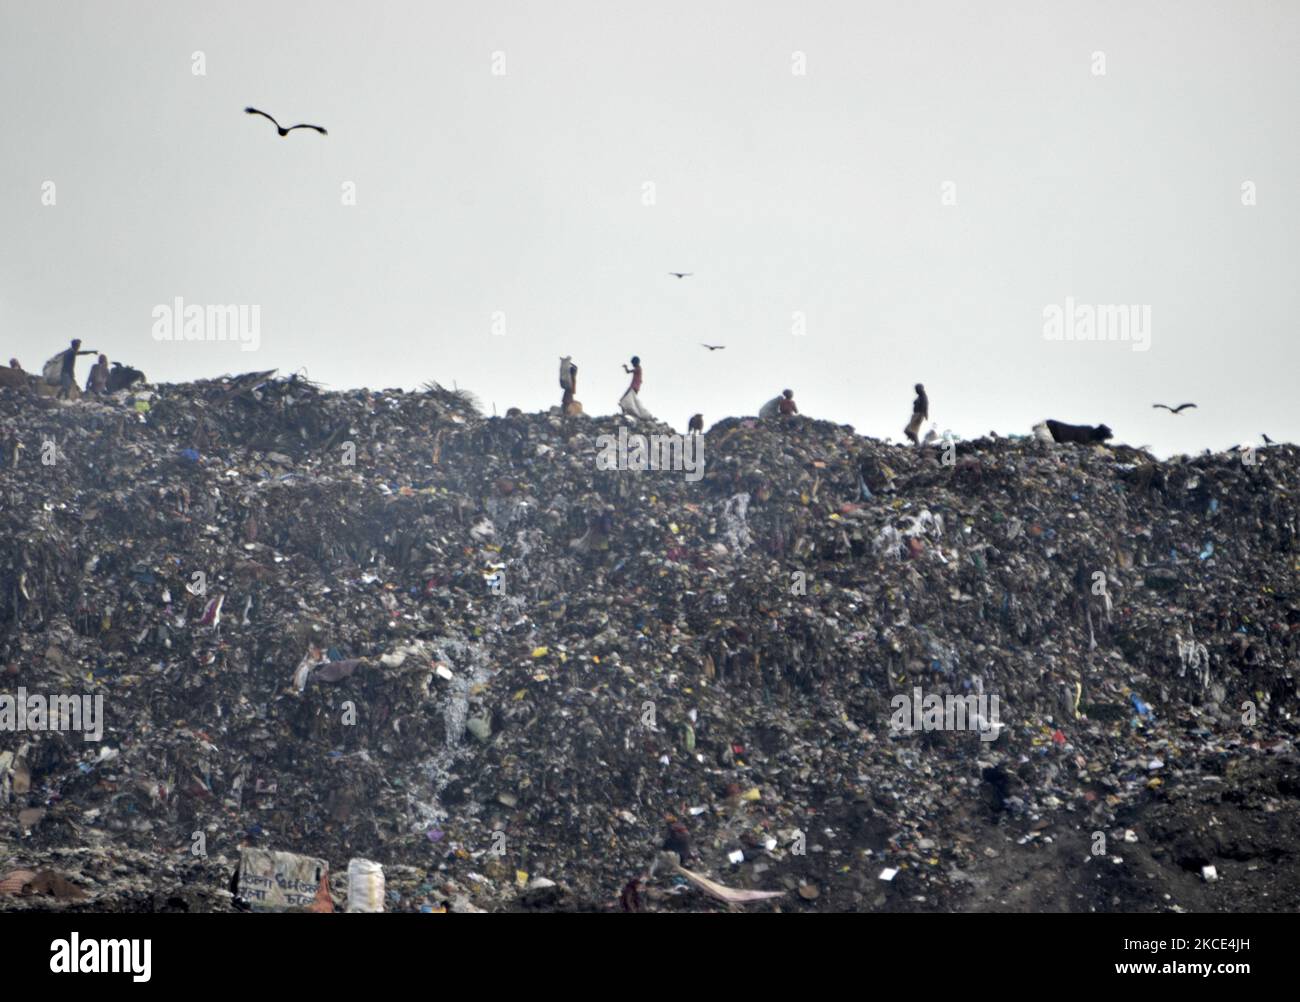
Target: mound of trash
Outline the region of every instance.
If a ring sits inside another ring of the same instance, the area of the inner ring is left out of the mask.
[[[308,381],[267,372],[61,402],[0,387],[0,908],[227,910],[241,846],[327,860],[337,896],[356,857],[383,865],[388,910],[760,908],[788,910],[1293,910],[1300,905],[1296,672],[1300,664],[1300,456],[1292,445],[1159,461],[1132,448],[1043,444],[1029,436],[896,447],[808,417],[722,420],[702,437],[703,475],[596,462],[623,429],[690,448],[658,424],[553,413],[484,418],[468,395],[443,389],[325,392]]]

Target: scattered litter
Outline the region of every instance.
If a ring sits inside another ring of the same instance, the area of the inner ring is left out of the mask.
[[[258,372],[182,385],[157,385],[46,409],[0,387],[0,694],[87,692],[111,707],[99,745],[71,733],[15,729],[0,755],[0,809],[11,822],[1,888],[49,869],[100,901],[138,910],[178,888],[206,908],[228,907],[236,856],[285,848],[299,868],[281,908],[319,907],[321,877],[359,855],[382,864],[383,887],[364,897],[388,911],[507,909],[557,891],[519,873],[552,874],[583,910],[617,906],[624,883],[642,874],[669,817],[690,827],[693,871],[659,873],[654,893],[700,889],[692,908],[779,896],[709,883],[707,872],[749,887],[812,888],[828,910],[872,910],[883,893],[965,905],[990,871],[1071,830],[1125,832],[1142,804],[1143,851],[1164,848],[1223,798],[1294,755],[1298,462],[1290,445],[1252,466],[1225,452],[1158,462],[1140,449],[1040,446],[1027,437],[953,441],[953,450],[896,448],[825,421],[720,420],[704,437],[704,475],[597,470],[598,436],[619,434],[620,417],[482,416],[465,395],[444,389],[325,392],[305,379]],[[922,694],[985,701],[949,733],[890,733],[891,699]],[[267,908],[276,867],[264,861],[241,871],[242,900]],[[57,854],[68,845],[94,846],[75,865]],[[59,443],[53,466],[40,462],[45,439]]]

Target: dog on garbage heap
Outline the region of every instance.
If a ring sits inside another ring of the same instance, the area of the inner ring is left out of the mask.
[[[1113,434],[1110,428],[1104,424],[1096,426],[1075,425],[1049,419],[1044,422],[1054,442],[1059,443],[1076,443],[1081,444],[1102,443],[1112,438]]]
[[[126,366],[119,362],[113,361],[111,370],[108,375],[106,387],[109,394],[124,389],[129,389],[135,382],[143,382],[146,374],[130,366]]]

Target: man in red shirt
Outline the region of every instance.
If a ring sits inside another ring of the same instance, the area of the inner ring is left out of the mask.
[[[638,392],[642,384],[642,371],[639,357],[633,356],[631,360],[632,368],[628,368],[627,365],[623,366],[625,373],[631,373],[633,377],[630,386],[630,391],[635,393]]]
[[[640,405],[638,393],[642,385],[642,371],[639,357],[633,356],[631,360],[632,367],[623,366],[624,370],[632,375],[632,380],[628,389],[620,400],[620,407],[624,413],[640,419],[650,419],[651,415]]]

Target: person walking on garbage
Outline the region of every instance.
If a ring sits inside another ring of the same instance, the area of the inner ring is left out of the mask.
[[[620,400],[619,405],[623,413],[639,419],[650,419],[651,415],[641,405],[639,399],[639,391],[642,385],[643,376],[639,356],[632,356],[630,369],[627,365],[623,365],[624,371],[632,375],[632,379],[628,389]]]
[[[106,393],[109,379],[109,365],[106,355],[100,354],[90,373],[86,384],[85,392],[100,395]]]
[[[60,390],[58,395],[59,399],[66,399],[70,397],[72,389],[75,383],[75,370],[76,360],[79,355],[92,355],[97,353],[93,350],[79,351],[81,343],[80,339],[72,339],[69,348],[62,353],[61,360]]]
[[[924,421],[928,420],[928,398],[922,384],[917,383],[914,388],[917,394],[913,406],[913,413],[910,421],[904,430],[905,434],[913,445],[919,445],[918,432]]]

